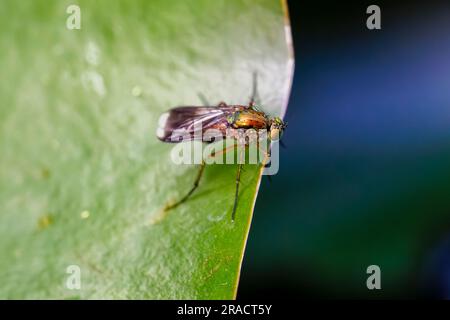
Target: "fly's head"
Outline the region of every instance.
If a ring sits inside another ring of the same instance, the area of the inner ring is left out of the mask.
[[[283,120],[281,118],[277,117],[271,119],[269,125],[270,123],[269,131],[270,129],[270,140],[272,141],[279,140],[281,137],[284,131],[287,126],[287,122],[283,122]]]

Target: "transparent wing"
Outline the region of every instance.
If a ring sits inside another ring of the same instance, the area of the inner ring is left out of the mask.
[[[230,106],[226,105],[215,107],[198,107],[188,106],[176,107],[161,115],[158,125],[157,136],[161,141],[168,142],[179,142],[179,139],[173,139],[174,134],[179,137],[180,133],[184,133],[183,136],[184,140],[194,140],[203,139],[203,134],[200,136],[198,131],[195,135],[195,129],[200,129],[202,133],[209,129],[216,129],[221,131],[224,137],[228,125],[227,117],[234,112],[242,110],[246,108],[245,106],[235,105]]]

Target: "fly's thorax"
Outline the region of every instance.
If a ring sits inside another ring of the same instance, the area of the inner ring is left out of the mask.
[[[237,129],[242,128],[247,129],[251,128],[254,129],[266,129],[268,125],[268,120],[264,113],[251,110],[246,111],[242,111],[233,113],[227,120],[232,127]]]

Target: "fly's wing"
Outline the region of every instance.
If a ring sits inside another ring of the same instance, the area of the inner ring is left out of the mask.
[[[246,108],[245,106],[235,105],[227,106],[209,107],[200,107],[184,106],[171,109],[160,116],[156,135],[161,141],[168,142],[174,142],[194,140],[201,140],[205,141],[205,137],[203,134],[207,129],[215,129],[220,131],[223,137],[225,136],[225,132],[228,127],[228,122],[227,117],[234,112],[242,110]],[[199,132],[195,131],[200,128]]]

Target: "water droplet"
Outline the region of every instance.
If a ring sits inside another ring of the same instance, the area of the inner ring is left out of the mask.
[[[80,215],[81,219],[85,219],[89,218],[90,214],[90,212],[86,210],[85,210],[81,212]]]

